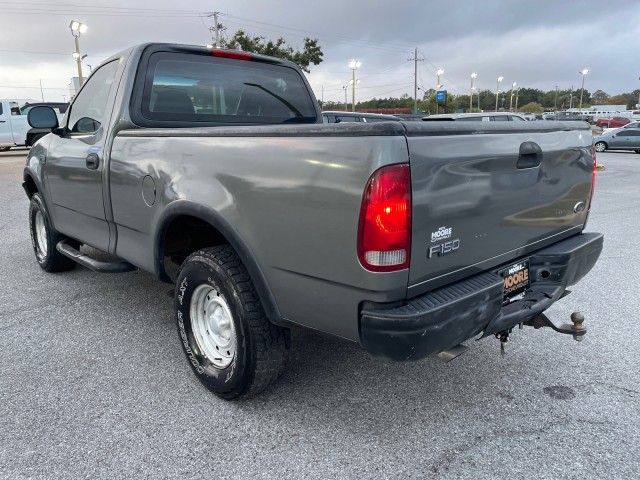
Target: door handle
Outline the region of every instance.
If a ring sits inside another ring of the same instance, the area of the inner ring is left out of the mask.
[[[519,151],[519,155],[517,165],[517,169],[524,169],[538,167],[542,160],[542,151],[540,147],[537,143],[533,142],[525,142],[521,144]]]
[[[86,167],[91,170],[97,170],[99,166],[99,156],[95,153],[90,153],[86,158]]]

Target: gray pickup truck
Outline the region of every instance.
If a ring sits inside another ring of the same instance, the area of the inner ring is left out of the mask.
[[[35,257],[45,272],[65,271],[79,264],[103,272],[123,272],[138,268],[154,273],[160,280],[175,285],[175,314],[178,336],[192,370],[205,386],[223,398],[254,395],[272,384],[283,371],[290,346],[290,328],[304,327],[355,342],[373,355],[396,360],[416,360],[430,355],[453,356],[467,339],[496,335],[504,345],[515,325],[548,326],[581,339],[585,331],[580,314],[573,314],[574,324],[558,325],[542,313],[590,270],[602,251],[603,235],[584,232],[593,196],[595,162],[589,125],[576,122],[402,122],[323,124],[318,104],[300,68],[289,62],[242,52],[163,44],[144,44],[111,57],[95,70],[72,103],[60,127],[53,110],[39,106],[28,112],[32,127],[54,129],[30,150],[24,171],[24,188],[30,200],[29,223]]]

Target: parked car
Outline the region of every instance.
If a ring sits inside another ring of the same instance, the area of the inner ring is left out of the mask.
[[[621,127],[629,123],[630,123],[630,119],[626,117],[619,116],[615,116],[607,119],[603,118],[596,121],[595,125],[602,128],[614,128]]]
[[[327,111],[323,112],[322,111],[323,123],[329,123],[363,122],[367,123],[387,121],[401,121],[399,117],[392,115],[359,112],[333,111]]]
[[[607,133],[614,130],[619,130],[629,128],[640,128],[640,121],[633,121],[621,127],[605,128],[603,129],[603,133]]]
[[[629,128],[610,131],[599,136],[594,137],[594,149],[598,152],[603,152],[607,150],[632,150],[636,153],[640,154],[640,128]]]
[[[422,120],[429,121],[527,121],[524,117],[518,114],[507,112],[483,112],[481,113],[468,113],[446,114],[437,114],[426,117]]]
[[[426,116],[427,118],[427,114],[393,114],[393,116],[397,117],[402,120],[405,121],[422,121]]]

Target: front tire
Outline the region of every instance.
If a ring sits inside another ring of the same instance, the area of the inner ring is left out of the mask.
[[[31,240],[36,258],[41,268],[46,271],[51,273],[72,270],[77,265],[76,262],[57,251],[56,246],[64,237],[52,228],[50,217],[40,194],[36,192],[31,198],[29,210],[29,224]]]
[[[596,152],[604,152],[607,150],[607,146],[606,143],[602,142],[597,142],[594,146]]]
[[[225,245],[201,250],[190,255],[183,264],[176,283],[175,296],[175,308],[178,331],[185,355],[194,373],[204,386],[224,399],[252,396],[261,392],[275,382],[283,371],[288,357],[290,343],[289,330],[272,324],[267,318],[250,277],[242,261],[230,246]]]

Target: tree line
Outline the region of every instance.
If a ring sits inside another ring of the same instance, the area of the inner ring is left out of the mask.
[[[448,92],[446,102],[436,102],[436,93],[435,89],[423,90],[423,96],[417,100],[417,108],[422,113],[469,111],[492,110],[496,108],[505,110],[512,109],[524,112],[539,112],[577,108],[580,103],[580,90],[555,90],[546,91],[530,88],[520,88],[516,90],[507,90],[496,95],[495,91],[485,90],[474,93],[473,98],[468,95],[455,95]],[[311,65],[319,65],[323,60],[323,53],[317,39],[304,38],[303,50],[293,48],[281,37],[273,41],[261,36],[252,36],[239,29],[230,39],[221,38],[220,45],[225,48],[236,49],[287,59],[297,63],[307,74]],[[639,99],[640,88],[630,92],[612,96],[601,90],[592,93],[587,90],[582,91],[582,107],[605,104],[626,105],[626,109],[635,109]],[[356,110],[391,108],[414,109],[414,99],[407,94],[398,98],[376,98],[356,103]],[[351,105],[346,105],[341,102],[323,102],[319,101],[321,108],[325,110],[339,110],[350,109]],[[225,29],[220,23],[217,28]]]

